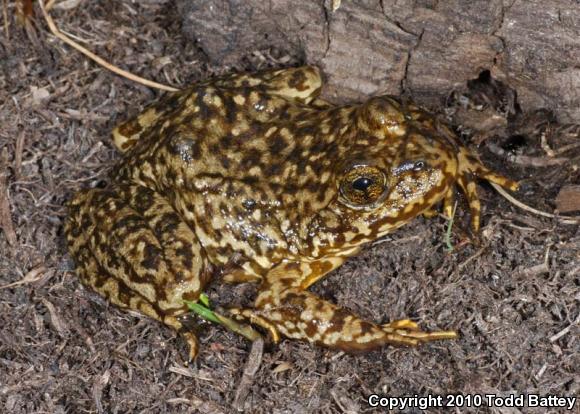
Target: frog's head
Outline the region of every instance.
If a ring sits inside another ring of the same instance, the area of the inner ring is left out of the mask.
[[[341,229],[344,234],[330,243],[335,249],[343,242],[345,247],[356,245],[373,240],[401,226],[417,216],[430,210],[439,201],[444,200],[444,211],[447,216],[452,214],[455,185],[465,192],[470,208],[473,231],[479,230],[480,204],[475,189],[475,178],[480,177],[512,189],[516,188],[517,184],[488,170],[463,146],[458,142],[453,132],[438,122],[433,117],[411,104],[403,104],[389,97],[375,98],[357,108],[355,133],[350,137],[349,150],[344,153],[342,162],[337,167],[335,184],[337,189],[337,194],[331,206],[332,211],[341,217]]]

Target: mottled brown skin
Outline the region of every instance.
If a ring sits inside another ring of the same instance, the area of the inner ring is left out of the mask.
[[[197,353],[196,335],[185,330],[177,317],[189,311],[182,300],[196,301],[213,274],[224,273],[227,282],[255,281],[261,284],[253,309],[230,309],[235,317],[265,327],[276,342],[282,335],[348,351],[365,351],[388,344],[416,345],[420,342],[456,337],[453,331],[425,333],[413,322],[404,320],[382,325],[367,322],[307,291],[308,287],[358,252],[361,246],[390,232],[419,215],[429,213],[440,200],[446,214],[450,216],[456,184],[465,192],[470,206],[473,230],[479,230],[480,207],[473,179],[484,178],[514,190],[517,184],[487,170],[456,138],[450,130],[411,103],[384,96],[357,105],[333,106],[317,98],[322,85],[319,71],[313,67],[268,71],[252,75],[232,75],[203,82],[159,101],[114,131],[114,141],[125,157],[112,176],[110,188],[79,191],[69,204],[70,214],[66,227],[68,244],[82,282],[121,307],[135,309],[182,332],[190,344],[192,359]]]

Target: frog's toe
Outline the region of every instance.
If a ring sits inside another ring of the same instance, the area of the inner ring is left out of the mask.
[[[168,315],[162,318],[162,322],[176,330],[186,342],[189,350],[188,355],[188,360],[185,364],[192,362],[196,357],[199,351],[199,345],[197,337],[190,329],[189,327],[184,326],[183,319],[179,317],[172,315]]]
[[[515,181],[509,179],[501,175],[497,174],[490,170],[482,166],[482,170],[478,173],[478,177],[499,185],[503,187],[512,191],[516,191],[519,187],[519,183]]]
[[[478,178],[483,179],[501,186],[512,191],[516,191],[519,187],[519,183],[494,172],[486,167],[472,154],[466,148],[462,148],[458,157],[459,158],[460,170],[469,171]]]
[[[480,226],[481,208],[481,204],[478,196],[475,182],[467,179],[465,175],[460,175],[457,180],[458,184],[466,196],[470,211],[471,215],[471,225],[474,232],[477,233],[479,230]]]
[[[260,277],[255,275],[250,274],[243,269],[237,269],[224,275],[223,278],[224,282],[229,283],[245,283],[249,282],[251,283],[255,283],[260,281]]]
[[[445,194],[443,200],[443,213],[446,218],[450,218],[453,216],[455,197],[455,191],[454,187],[450,187],[448,191]],[[435,217],[439,215],[438,209],[434,208],[430,208],[426,210],[421,214],[426,218],[431,218]]]
[[[190,332],[181,332],[183,338],[184,338],[188,345],[189,349],[189,355],[188,353],[189,359],[188,363],[189,362],[193,361],[196,357],[199,351],[199,345],[197,337],[194,333]]]
[[[268,332],[271,338],[272,342],[277,343],[280,341],[281,336],[279,331],[275,324],[263,316],[259,314],[257,310],[252,309],[244,308],[246,309],[238,308],[229,308],[228,310],[231,315],[238,320],[243,320],[247,321],[264,329]]]
[[[383,328],[392,329],[396,330],[397,329],[419,330],[420,330],[418,324],[409,319],[401,319],[403,320],[398,320],[385,324],[382,325]]]
[[[391,336],[391,342],[406,345],[414,346],[421,342],[427,342],[446,339],[454,339],[458,337],[457,333],[454,331],[443,331],[425,332],[421,330],[415,322],[406,319],[404,320],[394,321],[387,324],[381,325],[384,332]]]

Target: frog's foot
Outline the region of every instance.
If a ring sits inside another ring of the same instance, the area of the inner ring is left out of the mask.
[[[475,178],[480,178],[499,185],[507,189],[514,191],[518,189],[518,183],[493,172],[487,168],[466,148],[462,147],[459,152],[457,157],[458,161],[457,182],[459,186],[465,194],[469,205],[471,216],[471,225],[474,232],[478,232],[480,227],[480,221],[481,207],[476,188]],[[445,214],[448,215],[451,208],[450,196],[446,195],[444,203]]]
[[[454,331],[446,331],[424,332],[420,330],[418,324],[408,319],[403,319],[384,324],[381,326],[384,331],[389,334],[393,334],[399,336],[401,341],[401,345],[406,345],[415,346],[422,342],[427,342],[445,339],[454,339],[458,337],[457,333]]]

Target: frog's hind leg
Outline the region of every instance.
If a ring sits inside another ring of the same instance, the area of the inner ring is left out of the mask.
[[[245,319],[268,330],[275,341],[282,335],[291,338],[299,339],[337,349],[354,352],[371,350],[388,344],[413,346],[435,340],[456,338],[457,334],[452,331],[422,332],[415,323],[409,320],[394,321],[388,324],[380,325],[363,320],[347,310],[330,303],[303,289],[304,278],[300,271],[300,263],[283,263],[270,271],[264,281],[253,309],[232,309],[232,314],[240,319]],[[309,277],[308,281],[313,281],[317,277]]]
[[[167,94],[161,99],[149,105],[140,113],[134,117],[120,124],[113,130],[112,135],[115,146],[120,152],[125,153],[131,149],[143,136],[155,128],[163,129],[162,121],[170,113],[183,106],[188,96],[185,94],[177,92],[173,92]],[[160,132],[156,136],[163,136]]]
[[[199,346],[194,334],[185,330],[178,317],[188,311],[183,300],[197,300],[205,281],[203,277],[206,264],[205,253],[197,242],[196,236],[167,202],[158,194],[146,188],[134,185],[127,185],[111,189],[95,189],[78,193],[69,204],[70,215],[65,226],[65,230],[70,252],[77,265],[77,272],[82,282],[118,306],[133,309],[160,321],[182,333],[189,345],[191,358],[195,357]]]

